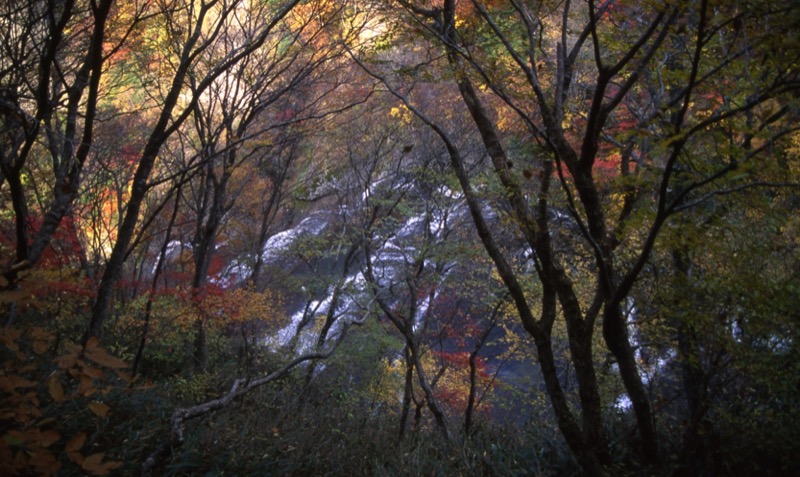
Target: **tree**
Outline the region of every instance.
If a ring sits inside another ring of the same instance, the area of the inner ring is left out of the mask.
[[[783,457],[787,452],[780,442],[793,438],[783,433],[792,427],[796,415],[784,407],[786,386],[793,387],[781,374],[794,368],[785,361],[795,352],[789,343],[794,341],[795,329],[785,318],[793,300],[790,283],[797,259],[787,254],[786,232],[793,229],[795,220],[786,215],[794,206],[791,165],[796,159],[790,149],[776,144],[781,159],[747,172],[749,181],[774,184],[772,188],[749,187],[734,194],[717,195],[688,210],[665,229],[649,266],[657,271],[648,273],[632,294],[637,305],[638,341],[649,345],[641,347],[642,365],[666,376],[658,382],[654,399],[661,408],[662,427],[671,431],[679,475],[690,475],[711,468],[720,473],[723,465],[746,469],[758,465],[779,473],[786,464]],[[773,435],[756,437],[747,429],[773,428]],[[778,414],[783,424],[752,424],[762,419],[769,421]],[[772,389],[771,405],[763,401],[765,388]],[[740,445],[749,440],[752,453]]]
[[[285,128],[287,124],[310,117],[304,103],[315,103],[320,97],[330,93],[329,87],[311,90],[310,85],[321,66],[335,55],[337,49],[334,44],[324,48],[311,48],[317,35],[323,35],[323,29],[310,30],[314,16],[301,17],[297,15],[295,28],[279,34],[261,49],[255,51],[215,80],[205,92],[197,91],[193,80],[189,90],[199,99],[193,106],[191,129],[185,132],[187,137],[182,143],[190,147],[194,142],[196,149],[191,155],[198,158],[201,164],[196,187],[192,187],[192,209],[196,218],[192,241],[192,253],[194,260],[192,291],[193,296],[200,294],[207,283],[210,268],[224,220],[236,203],[236,198],[247,185],[245,180],[240,180],[232,194],[230,181],[245,161],[253,160],[253,154],[269,154],[271,148],[260,148],[242,153],[247,143],[266,140],[272,128]],[[201,317],[197,323],[195,359],[198,369],[205,369],[207,360],[204,321]],[[218,46],[220,58],[224,58],[234,50],[242,32],[236,28],[224,32]],[[279,186],[273,189],[273,199],[267,205],[263,221],[268,221],[277,200],[286,166],[276,171]],[[204,65],[200,65],[201,70],[193,72],[192,78],[205,75]],[[291,118],[282,116],[283,111],[294,106]],[[248,21],[259,22],[258,18],[250,16]]]
[[[2,83],[2,152],[0,156],[0,184],[8,187],[15,219],[15,258],[3,266],[4,288],[14,287],[19,271],[30,267],[38,261],[62,220],[68,213],[79,192],[84,167],[90,159],[95,123],[102,114],[101,101],[113,97],[113,85],[103,84],[103,74],[142,20],[147,6],[109,0],[93,3],[78,1],[57,2],[32,0],[21,4],[3,6],[0,21],[4,26],[2,65],[0,76]],[[31,232],[30,192],[24,183],[27,168],[33,163],[48,163],[51,177],[41,214],[41,224],[35,232]],[[129,20],[120,26],[115,20],[123,15]]]
[[[444,125],[391,74],[356,58],[438,134],[446,146],[480,236],[516,306],[523,325],[535,340],[542,375],[562,434],[587,475],[600,475],[611,461],[598,383],[593,334],[601,326],[604,344],[613,355],[635,414],[642,462],[654,466],[662,461],[652,404],[642,380],[622,307],[652,254],[657,240],[670,218],[713,195],[731,190],[736,170],[771,153],[769,146],[794,130],[794,122],[788,119],[798,86],[797,56],[773,52],[797,20],[797,8],[789,3],[748,4],[737,10],[702,2],[673,5],[631,5],[606,2],[573,8],[569,1],[557,7],[513,1],[506,4],[444,1],[441,7],[428,8],[416,2],[400,2],[410,26],[438,45],[492,164],[494,176],[503,188],[502,203],[517,231],[534,253],[536,277],[542,290],[534,306],[487,221],[458,145]],[[572,411],[559,378],[552,348],[552,329],[557,318],[565,321],[579,393],[580,418]],[[515,114],[526,130],[516,133],[531,145],[516,153],[504,136],[501,121]],[[716,131],[729,130],[725,153],[697,168],[692,161],[714,149]],[[566,227],[578,233],[562,234],[572,246],[558,246],[552,236]],[[762,118],[756,113],[772,102],[788,105]],[[575,276],[571,271],[588,259],[588,275]],[[764,18],[779,18],[766,29],[756,27]],[[732,85],[725,77],[748,77],[748,81]],[[570,215],[566,221],[553,211],[557,206]],[[762,147],[752,145],[755,135],[763,137]],[[585,299],[580,289],[592,290]]]
[[[237,1],[212,1],[202,3],[196,11],[188,4],[179,8],[160,11],[160,20],[179,26],[173,32],[178,34],[169,46],[174,47],[174,51],[167,51],[162,61],[172,66],[170,85],[165,90],[157,120],[151,131],[138,161],[124,218],[98,288],[88,332],[88,336],[101,336],[104,323],[108,316],[112,289],[119,276],[139,219],[140,209],[150,187],[150,177],[160,150],[169,137],[187,120],[200,100],[200,96],[228,71],[264,45],[276,34],[280,35],[280,24],[300,1],[291,1],[274,7],[266,4],[247,7]],[[226,55],[215,61],[217,51],[230,28],[231,33],[235,25],[241,25],[241,37],[245,41],[234,43]],[[208,61],[210,66],[198,77],[194,77],[197,66]],[[182,101],[182,94],[192,84],[192,88],[187,102]],[[242,18],[260,18],[260,21],[240,23]],[[183,24],[190,30],[185,32]]]

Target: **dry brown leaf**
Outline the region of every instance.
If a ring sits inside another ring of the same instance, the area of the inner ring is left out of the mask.
[[[82,468],[86,471],[94,475],[108,475],[110,471],[119,467],[123,464],[122,463],[113,461],[102,462],[105,453],[96,453],[98,454],[93,454],[85,458],[82,464]]]
[[[68,453],[74,453],[82,448],[87,438],[87,433],[81,432],[71,437],[67,443],[64,450]]]
[[[10,392],[18,388],[23,388],[34,387],[36,383],[16,375],[10,375],[8,376],[0,376],[0,389]]]
[[[91,455],[84,458],[82,466],[83,470],[91,471],[90,469],[94,468],[100,465],[104,456],[104,453],[96,453]]]
[[[42,340],[38,340],[38,339],[33,342],[33,349],[35,353],[41,355],[47,352],[49,348],[49,342]]]
[[[97,401],[93,401],[88,404],[89,409],[96,415],[99,417],[107,417],[110,407],[104,403]]]
[[[8,467],[3,467],[10,464],[13,460],[13,452],[10,446],[2,439],[0,439],[0,470],[9,470]]]
[[[84,347],[85,350],[88,351],[96,349],[99,344],[99,340],[98,338],[93,336],[88,339]]]
[[[29,299],[30,293],[23,290],[14,290],[12,291],[5,291],[0,294],[0,303],[9,303],[7,304],[25,302],[28,297]]]
[[[67,354],[56,359],[58,366],[62,369],[67,369],[71,368],[75,365],[78,360],[76,354]]]
[[[21,373],[29,373],[33,372],[37,370],[39,366],[35,363],[30,363],[32,364],[25,365],[18,368],[18,372]]]
[[[11,430],[2,436],[2,440],[11,445],[20,445],[28,440],[28,435],[18,430]]]
[[[35,339],[48,340],[52,338],[54,334],[41,327],[34,327],[30,333],[31,337]]]
[[[133,380],[133,376],[130,374],[120,370],[115,370],[116,373],[118,377],[126,383],[130,384]]]
[[[19,469],[23,469],[27,467],[28,461],[26,454],[21,450],[20,450],[15,454],[13,466]]]
[[[87,347],[86,356],[87,358],[96,363],[109,368],[116,369],[127,368],[128,364],[124,361],[111,355],[106,351],[100,348],[88,349]]]
[[[102,452],[98,452],[100,453],[95,453],[85,457],[84,461],[86,465],[93,466],[97,465],[101,463],[106,453]]]
[[[107,461],[102,464],[104,471],[101,473],[96,474],[99,475],[106,475],[110,473],[110,471],[115,469],[121,467],[123,463],[119,461]]]
[[[50,395],[55,402],[60,402],[64,400],[64,391],[60,381],[57,376],[53,376],[49,379],[48,386],[48,390]]]
[[[92,384],[92,380],[87,376],[83,375],[80,375],[79,380],[78,393],[84,396],[88,396],[94,393],[96,390]]]
[[[155,387],[154,383],[150,381],[148,381],[141,385],[134,388],[134,389],[139,390],[147,390],[151,389]]]
[[[60,469],[61,465],[54,454],[48,451],[40,451],[31,457],[30,463],[37,472],[37,475],[44,477],[53,476],[57,475],[58,470]]]
[[[68,452],[67,455],[68,459],[73,462],[77,464],[82,466],[82,465],[84,461],[84,457],[81,453],[77,452]]]
[[[37,442],[41,447],[46,448],[48,447],[60,439],[61,437],[60,433],[54,430],[47,430],[38,433]]]
[[[82,372],[92,378],[101,379],[105,376],[104,372],[100,369],[88,366],[85,366],[82,370]]]

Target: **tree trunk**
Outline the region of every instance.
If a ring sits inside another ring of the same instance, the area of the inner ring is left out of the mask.
[[[161,276],[166,258],[168,246],[171,239],[171,232],[177,217],[181,196],[180,187],[175,198],[175,202],[165,234],[164,240],[160,249],[147,300],[140,341],[132,366],[132,375],[135,377],[139,370],[139,366],[141,362],[146,344],[149,331],[150,320],[152,315],[152,308],[154,300],[154,294],[158,285],[158,281]]]
[[[657,466],[660,462],[655,422],[649,396],[643,383],[635,360],[633,350],[630,345],[627,327],[619,306],[605,309],[603,323],[603,335],[607,345],[617,360],[621,377],[629,398],[633,406],[641,441],[641,454],[644,462],[648,465]]]
[[[404,385],[404,392],[402,402],[402,408],[401,412],[398,438],[402,440],[405,434],[413,395],[413,364],[411,360],[410,352],[408,346],[404,346],[404,353],[405,374]]]

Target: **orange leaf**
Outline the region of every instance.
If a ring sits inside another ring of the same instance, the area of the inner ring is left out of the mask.
[[[53,430],[49,430],[40,432],[37,438],[38,443],[41,447],[46,448],[53,444],[55,442],[59,440],[61,436],[57,431]]]
[[[34,363],[30,363],[32,364],[25,365],[18,368],[18,372],[21,373],[30,373],[36,371],[38,367],[38,365]]]
[[[47,341],[39,340],[35,340],[33,344],[33,348],[34,352],[40,355],[46,353],[49,348],[49,344]]]
[[[25,302],[28,297],[30,296],[29,292],[22,290],[16,290],[12,291],[5,291],[0,294],[0,303],[16,303]]]
[[[26,434],[18,430],[11,430],[2,437],[3,441],[10,445],[20,445],[27,441],[28,438]]]
[[[92,378],[95,378],[100,379],[104,377],[104,373],[102,370],[88,366],[87,366],[82,369],[83,373],[88,376]]]
[[[109,471],[113,470],[122,466],[123,463],[119,461],[108,461],[104,463],[104,467]]]
[[[53,376],[49,379],[48,386],[48,390],[50,395],[54,401],[59,402],[64,401],[64,393],[63,388],[57,376]]]
[[[107,417],[110,407],[104,403],[97,401],[93,401],[88,404],[89,409],[96,415],[99,417]]]
[[[2,439],[0,439],[0,469],[9,473],[10,470],[15,470],[8,467],[13,460],[13,452],[10,446]]]
[[[82,432],[71,437],[67,443],[64,450],[68,453],[76,452],[82,448],[85,442],[87,437],[86,433]]]
[[[146,383],[136,387],[136,388],[133,389],[140,390],[147,390],[151,389],[155,387],[155,384],[151,382],[146,382]]]
[[[128,364],[124,361],[111,355],[103,349],[97,348],[93,349],[87,349],[86,356],[88,358],[92,361],[103,366],[114,369],[127,368]]]
[[[46,451],[41,451],[36,453],[35,457],[31,459],[30,463],[37,471],[38,475],[43,476],[55,476],[62,465],[58,461],[53,453]]]
[[[21,450],[20,450],[15,454],[14,463],[14,467],[19,468],[23,468],[27,467],[28,461],[27,456],[26,458],[26,453]]]
[[[76,354],[67,354],[56,359],[58,366],[62,369],[68,369],[74,366],[78,360]]]
[[[31,331],[31,337],[35,339],[45,340],[49,340],[53,337],[53,333],[50,332],[41,327],[34,327]]]
[[[68,459],[73,462],[77,464],[82,466],[82,465],[84,461],[84,457],[81,453],[77,452],[68,452],[67,455]]]
[[[82,374],[79,378],[79,382],[78,391],[81,395],[86,396],[93,394],[96,390],[92,384],[92,380],[88,377]]]
[[[22,331],[18,329],[14,328],[6,328],[1,332],[0,333],[0,338],[5,337],[13,341],[14,340],[19,339],[22,335]]]
[[[0,377],[0,388],[9,392],[15,389],[20,388],[34,387],[36,383],[16,375],[9,375]]]
[[[87,342],[84,348],[87,351],[95,349],[99,344],[99,340],[98,338],[93,336],[87,340]]]
[[[121,466],[122,462],[114,462],[112,461],[102,462],[105,453],[96,453],[98,454],[93,454],[85,458],[82,464],[82,468],[86,471],[94,475],[108,475],[110,471]]]
[[[118,377],[126,383],[130,384],[133,380],[133,376],[130,374],[123,371],[117,370],[116,369],[116,373]]]
[[[96,467],[100,466],[102,460],[104,456],[104,453],[96,453],[86,457],[83,461],[82,467],[84,470],[91,471],[90,469],[96,468]]]

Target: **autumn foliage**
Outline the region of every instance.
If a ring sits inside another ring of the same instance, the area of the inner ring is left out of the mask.
[[[84,347],[74,344],[66,346],[66,352],[53,359],[54,353],[59,347],[55,334],[40,327],[29,329],[24,338],[21,329],[6,327],[0,336],[2,346],[3,370],[0,376],[0,422],[4,430],[0,440],[0,467],[5,475],[32,475],[51,476],[58,475],[63,466],[75,466],[90,475],[108,475],[122,463],[109,460],[103,452],[93,452],[87,442],[89,430],[74,430],[68,415],[82,415],[89,423],[93,420],[106,418],[114,411],[103,400],[113,389],[132,384],[132,377],[125,372],[128,365],[99,346],[96,339],[90,340]],[[48,376],[45,381],[38,380],[43,374]]]
[[[18,0],[0,2],[0,475],[586,475],[791,475],[800,440],[800,324],[800,214],[800,3],[790,0],[691,1],[355,0]]]

